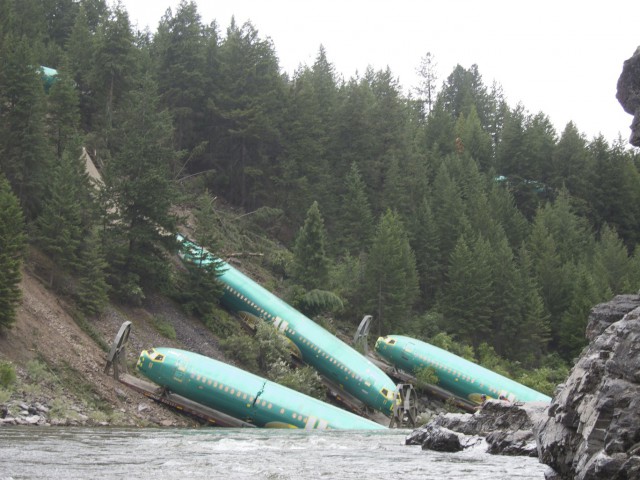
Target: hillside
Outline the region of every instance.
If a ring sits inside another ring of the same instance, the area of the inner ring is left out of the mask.
[[[129,389],[104,373],[107,355],[92,338],[79,327],[72,317],[69,305],[44,287],[29,269],[24,269],[21,285],[23,299],[18,310],[17,321],[13,328],[0,337],[0,361],[11,361],[17,369],[18,383],[9,402],[4,402],[11,411],[19,401],[30,405],[40,403],[55,411],[63,424],[98,424],[152,426],[194,426],[195,422],[158,405],[136,392]],[[151,297],[143,307],[133,308],[110,304],[102,315],[90,321],[90,325],[109,346],[121,324],[128,319],[133,325],[127,350],[127,363],[132,370],[140,350],[155,346],[172,346],[189,349],[214,358],[222,358],[215,339],[198,320],[186,316],[174,305],[162,297]],[[162,337],[153,326],[153,315],[160,315],[174,326],[177,337],[175,341]]]

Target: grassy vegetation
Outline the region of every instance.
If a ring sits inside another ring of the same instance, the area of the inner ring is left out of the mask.
[[[8,389],[15,383],[16,379],[16,374],[15,369],[12,363],[3,361],[0,361],[0,388],[4,389]]]
[[[105,352],[109,352],[110,347],[103,339],[101,335],[86,318],[84,314],[77,310],[73,309],[71,311],[71,315],[77,325]]]
[[[153,318],[153,325],[156,330],[164,337],[172,340],[176,340],[176,333],[175,329],[172,324],[161,315],[155,315]]]

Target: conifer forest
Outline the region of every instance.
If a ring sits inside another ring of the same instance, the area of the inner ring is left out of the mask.
[[[133,30],[125,8],[99,0],[0,0],[0,327],[11,328],[20,299],[19,286],[22,264],[35,257],[50,288],[72,300],[86,317],[97,318],[107,301],[143,303],[152,291],[168,295],[224,338],[229,336],[228,319],[217,305],[216,270],[177,268],[175,232],[189,224],[188,236],[223,257],[243,254],[255,264],[254,279],[324,326],[352,334],[364,314],[374,315],[376,334],[402,334],[428,341],[544,391],[560,380],[586,343],[584,332],[590,308],[616,294],[637,292],[640,287],[640,155],[622,139],[587,138],[572,121],[558,132],[544,112],[529,112],[524,104],[508,105],[498,84],[486,85],[478,65],[457,66],[438,79],[428,51],[422,61],[420,90],[405,93],[391,70],[369,70],[347,79],[337,74],[325,49],[320,45],[313,65],[303,65],[292,75],[282,73],[274,44],[251,23],[222,25],[202,19],[194,2],[183,1],[174,11],[168,10],[154,32]],[[86,172],[82,151],[88,152],[103,177],[98,188]],[[41,65],[58,70],[53,84],[44,81]]]

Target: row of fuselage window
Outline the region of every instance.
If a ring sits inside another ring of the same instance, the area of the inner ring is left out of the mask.
[[[323,351],[318,347],[300,334],[298,334],[298,341],[309,348],[317,354],[317,356],[321,356],[327,360],[345,373],[345,379],[348,379],[349,375],[359,383],[363,383],[363,379],[347,367]],[[226,290],[241,300],[247,305],[255,309],[265,318],[273,322],[275,322],[277,318],[259,306],[242,294],[228,285],[224,285]],[[283,332],[288,334],[289,338],[295,338],[296,332],[288,324]]]
[[[422,361],[423,365],[429,367],[433,368],[437,371],[443,371],[452,374],[457,381],[460,378],[470,384],[475,384],[476,380],[469,376],[461,373],[449,367],[443,365],[438,362],[433,361],[424,356],[418,355],[413,356],[421,361]],[[504,390],[498,390],[487,384],[486,388],[497,396],[504,393]],[[479,386],[480,388],[484,388],[484,384],[480,383]]]
[[[204,385],[207,385],[222,392],[227,393],[229,397],[236,397],[234,398],[247,401],[246,406],[248,408],[252,408],[255,397],[232,387],[225,385],[221,382],[215,381],[203,375],[199,375],[194,373],[190,373],[190,378],[199,383],[197,388],[202,389]],[[263,400],[258,399],[255,403],[256,406],[261,406],[269,410],[277,410],[277,405],[275,409],[273,403]],[[296,412],[291,412],[291,418],[294,420],[300,421],[306,425],[308,418]],[[288,414],[286,409],[282,407],[279,411],[280,415],[287,416]],[[321,420],[318,425],[326,424],[327,423]],[[316,423],[316,419],[314,419],[314,424]]]

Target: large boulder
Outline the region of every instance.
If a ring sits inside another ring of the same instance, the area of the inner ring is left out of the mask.
[[[626,112],[634,116],[630,127],[631,129],[630,144],[640,147],[640,47],[638,47],[633,56],[624,62],[622,71],[617,84],[617,92],[616,97]]]
[[[423,449],[440,450],[444,446],[451,449],[445,451],[458,451],[478,444],[479,437],[485,437],[488,452],[494,454],[529,456],[537,456],[537,451],[533,429],[534,425],[540,423],[546,415],[546,403],[531,402],[525,403],[513,403],[497,400],[489,400],[475,414],[440,414],[425,426],[414,431],[406,438],[405,443],[412,445],[421,444]]]
[[[594,480],[599,479],[640,479],[640,296],[619,296],[607,304],[600,305],[593,310],[587,329],[591,342],[583,352],[564,385],[558,389],[548,411],[548,416],[536,426],[539,459],[554,469],[560,479]],[[621,320],[615,321],[615,316],[622,316]]]

